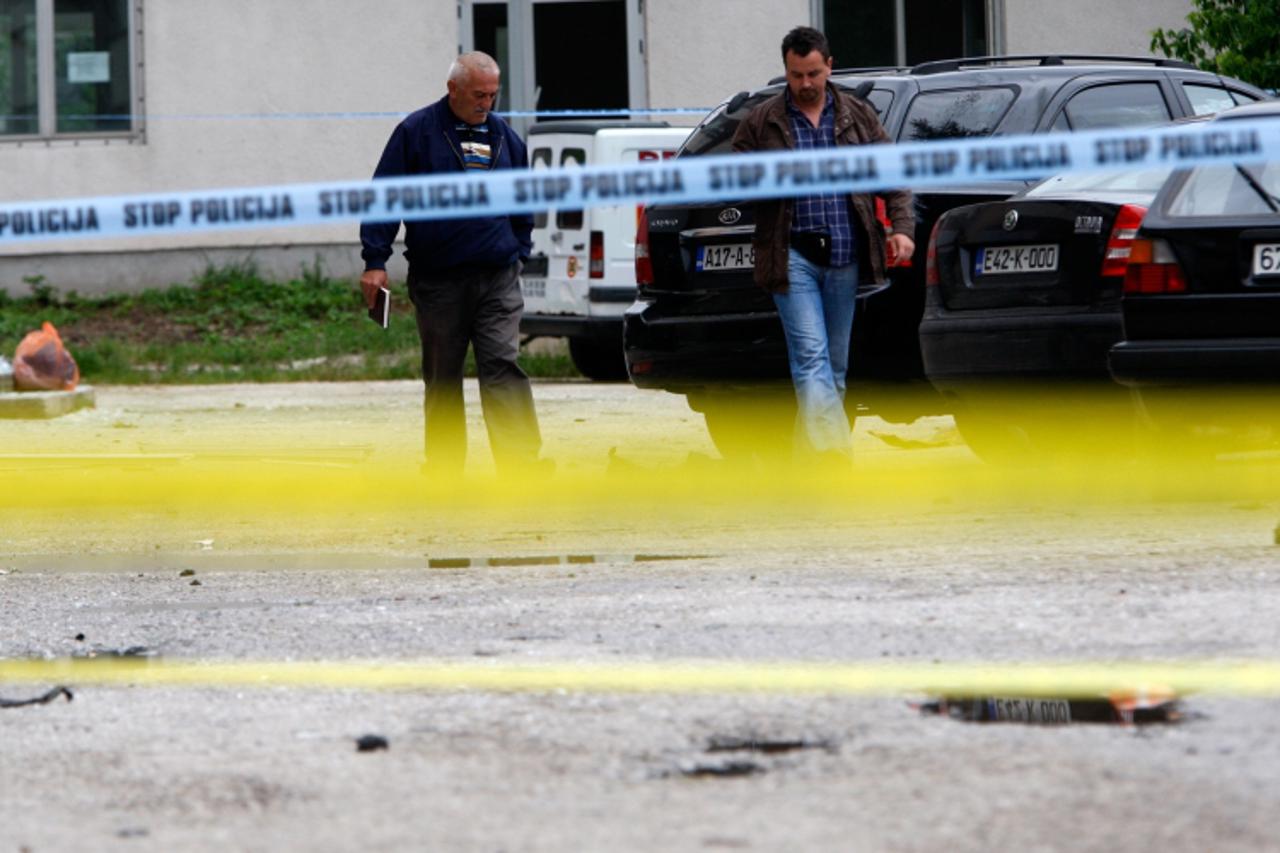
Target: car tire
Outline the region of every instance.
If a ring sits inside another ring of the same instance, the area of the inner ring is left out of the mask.
[[[1206,464],[1234,454],[1273,453],[1280,448],[1280,429],[1274,424],[1272,395],[1269,388],[1234,388],[1223,386],[1208,388],[1181,387],[1143,389],[1140,396],[1145,423],[1144,446],[1153,460],[1163,464],[1174,463]]]
[[[1024,430],[1008,422],[999,416],[983,410],[966,406],[959,409],[953,414],[957,429],[971,451],[986,464],[1004,467],[1021,467],[1032,463],[1036,458],[1036,451],[1029,437]]]
[[[740,464],[789,465],[793,455],[796,409],[794,394],[788,386],[785,392],[773,389],[764,389],[759,392],[738,392],[689,395],[689,407],[703,414],[709,436],[724,460]]]
[[[1107,383],[1075,384],[1045,382],[1026,385],[1012,385],[986,393],[968,393],[957,400],[954,415],[957,428],[975,455],[991,465],[1026,467],[1111,465],[1134,459],[1138,422],[1137,411],[1127,391]]]
[[[600,339],[585,337],[571,337],[568,342],[571,359],[575,367],[583,376],[596,381],[622,381],[627,379],[627,373],[623,347],[621,341]]]

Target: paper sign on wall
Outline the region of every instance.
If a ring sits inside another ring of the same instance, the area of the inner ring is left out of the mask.
[[[73,83],[105,83],[110,82],[110,52],[72,52],[67,54],[68,82]]]

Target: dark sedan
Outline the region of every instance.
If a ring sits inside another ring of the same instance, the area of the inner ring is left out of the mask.
[[[1087,390],[1089,406],[1107,405],[1120,415],[1130,411],[1128,397],[1100,384],[1111,385],[1107,365],[1108,352],[1122,337],[1120,299],[1130,248],[1149,205],[1172,170],[1156,169],[1142,171],[1054,176],[1005,201],[964,206],[948,212],[936,224],[928,246],[925,308],[919,332],[925,374],[938,390],[953,399],[958,426],[973,449],[985,458],[1005,460],[1045,451],[1062,420],[1048,411],[1053,402],[1067,402]]]
[[[1125,281],[1123,305],[1125,340],[1110,351],[1111,372],[1119,382],[1136,386],[1235,381],[1280,381],[1280,162],[1204,166],[1175,174],[1159,194],[1136,240]],[[1280,120],[1280,102],[1271,101],[1221,113],[1217,121],[1245,119]]]
[[[1157,196],[1132,247],[1122,302],[1124,340],[1110,351],[1110,371],[1117,381],[1138,389],[1145,410],[1160,431],[1185,439],[1218,432],[1217,440],[1234,442],[1248,434],[1275,433],[1273,399],[1280,384],[1280,162],[1202,166],[1174,174]],[[1216,121],[1280,120],[1280,102],[1271,101],[1223,112]]]

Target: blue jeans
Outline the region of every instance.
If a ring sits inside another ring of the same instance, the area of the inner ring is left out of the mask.
[[[842,267],[820,267],[791,249],[788,261],[789,293],[773,295],[785,332],[791,373],[798,404],[798,432],[815,452],[836,451],[848,455],[851,451],[851,429],[843,404],[857,284],[856,262]]]

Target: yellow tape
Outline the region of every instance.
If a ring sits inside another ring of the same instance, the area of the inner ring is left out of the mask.
[[[390,663],[382,661],[306,662],[214,662],[116,658],[110,659],[0,660],[0,682],[25,682],[166,687],[292,687],[322,689],[401,689],[502,692],[707,693],[763,692],[868,695],[918,694],[956,696],[1010,695],[1073,698],[1155,690],[1177,694],[1212,693],[1259,697],[1280,696],[1280,661],[1131,663],[963,664],[888,664],[740,663],[701,661],[600,665],[559,662],[484,664],[446,662]]]

